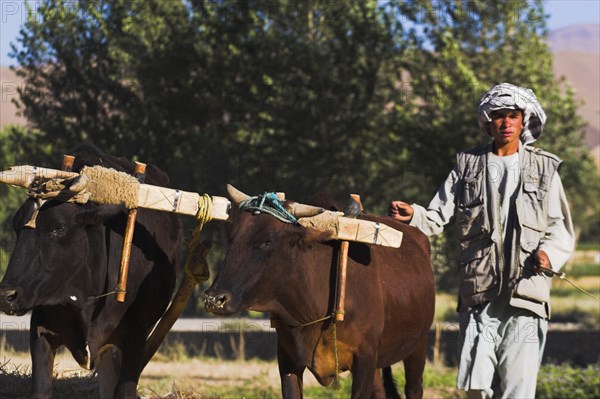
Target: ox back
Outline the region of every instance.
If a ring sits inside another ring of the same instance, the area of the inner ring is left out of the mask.
[[[390,366],[399,361],[404,361],[406,378],[405,391],[407,397],[423,397],[422,378],[426,358],[427,334],[433,320],[435,296],[428,237],[416,229],[386,217],[365,217],[391,226],[404,232],[402,246],[396,249],[350,242],[347,278],[345,321],[335,323],[331,318],[318,321],[334,312],[339,243],[324,240],[323,234],[294,224],[286,224],[269,215],[237,211],[233,218],[229,247],[219,274],[205,295],[205,307],[216,314],[230,314],[246,309],[270,312],[277,332],[279,368],[284,398],[302,397],[302,374],[307,367],[322,385],[330,385],[336,376],[336,351],[339,371],[350,370],[352,374],[352,398],[399,397],[391,378]]]
[[[51,398],[51,378],[55,352],[59,346],[65,346],[82,367],[97,369],[100,381],[100,397],[135,398],[138,380],[142,370],[141,356],[148,335],[165,310],[173,293],[182,237],[180,222],[175,215],[139,209],[134,232],[125,303],[117,302],[114,292],[118,279],[127,215],[123,207],[87,203],[83,205],[53,201],[45,202],[34,217],[35,201],[30,199],[23,204],[14,217],[14,228],[17,235],[16,245],[10,259],[7,271],[0,285],[0,311],[12,314],[22,314],[31,310],[30,345],[32,360],[32,396],[38,398]],[[133,174],[134,165],[125,159],[106,155],[91,145],[81,145],[70,153],[76,157],[73,171],[78,172],[85,166],[100,165]],[[169,186],[168,176],[150,164],[146,171],[146,183],[154,185]],[[109,367],[102,366],[101,359],[109,359]],[[26,226],[33,218],[36,224],[34,228]]]

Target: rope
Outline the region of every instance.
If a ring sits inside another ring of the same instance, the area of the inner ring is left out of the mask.
[[[334,317],[334,316],[333,312],[332,314],[317,320],[302,324],[296,327],[299,328],[300,328],[316,324],[322,322],[331,318]]]
[[[286,210],[283,205],[283,201],[278,198],[275,193],[271,192],[257,196],[248,198],[240,202],[240,206],[239,207],[241,211],[247,211],[257,213],[265,213],[273,216],[284,223],[297,223],[296,217]]]
[[[337,322],[336,324],[335,319],[334,317],[333,326],[334,349],[335,367],[335,373],[334,380],[332,386],[333,390],[339,390],[341,386],[340,382],[339,373],[339,357],[338,353],[337,334]]]
[[[566,277],[565,273],[557,273],[556,275],[561,279],[566,281],[570,284],[575,288],[593,298],[596,300],[599,300],[599,298],[592,294],[582,288],[579,287],[572,282]]]
[[[339,390],[341,386],[340,384],[339,371],[339,358],[337,338],[337,326],[335,316],[339,311],[335,311],[328,316],[309,322],[305,323],[293,328],[300,328],[313,325],[327,320],[332,318],[333,330],[334,353],[335,365],[335,375],[332,387],[335,390]]]
[[[204,248],[200,244],[200,235],[204,225],[212,219],[212,200],[208,194],[205,194],[198,199],[198,211],[196,217],[196,223],[191,240],[188,247],[188,253],[185,264],[185,272],[188,277],[197,284],[198,284],[209,279],[209,273],[204,273],[200,275],[194,274],[191,270],[193,260],[197,259],[198,252]]]
[[[107,293],[94,297],[96,298],[93,299],[100,299],[100,298],[109,296],[117,293],[117,291],[112,291]]]
[[[567,282],[575,288],[598,301],[600,299],[582,288],[579,287],[567,278],[565,273],[563,272],[557,272],[549,268],[544,267],[540,267],[540,268],[544,273],[548,273],[552,276],[556,276],[563,280],[567,281]]]

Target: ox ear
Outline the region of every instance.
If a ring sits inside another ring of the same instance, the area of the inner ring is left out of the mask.
[[[97,225],[103,224],[109,221],[118,215],[124,213],[126,209],[121,205],[99,205],[88,203],[75,215],[75,221],[79,224],[84,226]]]
[[[314,229],[306,228],[302,228],[302,231],[294,236],[293,245],[297,247],[302,250],[308,250],[312,248],[316,243],[321,243],[332,240],[332,236],[330,232],[325,232]]]

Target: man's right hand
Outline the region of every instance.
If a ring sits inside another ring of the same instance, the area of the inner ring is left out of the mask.
[[[414,210],[412,206],[404,202],[400,201],[393,201],[389,203],[388,211],[388,215],[396,219],[406,223],[410,222],[414,214]]]

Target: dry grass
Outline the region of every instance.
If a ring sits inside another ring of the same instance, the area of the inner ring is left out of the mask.
[[[196,398],[255,397],[279,397],[279,377],[276,363],[252,360],[242,362],[222,361],[215,359],[198,359],[194,358],[171,362],[151,361],[144,371],[139,381],[138,390],[139,395],[145,398],[179,398],[183,399]],[[97,379],[94,373],[80,368],[67,352],[57,355],[54,369],[53,398],[62,399],[91,399],[97,397]],[[0,361],[0,398],[28,398],[31,384],[31,362],[28,353],[6,351]],[[319,385],[311,375],[305,375],[305,386]]]
[[[279,376],[276,361],[268,362],[256,360],[242,361],[222,361],[215,359],[197,358],[173,362],[151,361],[142,375],[138,387],[138,393],[142,398],[155,399],[202,399],[235,398],[277,398],[281,396]],[[53,385],[53,398],[64,399],[91,399],[97,397],[97,380],[93,373],[80,369],[67,353],[57,356]],[[20,352],[9,352],[0,363],[0,398],[20,399],[28,397],[31,381],[31,366],[28,354]],[[342,375],[345,391],[334,391],[320,386],[309,372],[305,372],[304,377],[305,393],[307,397],[322,398],[331,398],[344,397],[349,388],[350,378],[348,372]],[[425,398],[460,398],[460,393],[454,388],[441,386],[426,388]],[[432,365],[428,365],[429,373],[441,374],[441,372],[431,370]],[[397,373],[401,373],[403,367],[399,365],[394,367]],[[440,385],[447,385],[439,381],[434,381]],[[454,375],[453,369],[450,374]]]
[[[63,367],[58,362],[53,374],[53,399],[59,399],[88,398],[93,398],[97,396],[97,382],[95,376],[91,372],[82,369],[73,361],[75,368],[71,366]],[[0,397],[17,399],[20,398],[28,398],[30,393],[31,379],[31,365],[28,354],[11,354],[10,358],[4,357],[0,362]],[[22,356],[27,356],[24,360]]]

